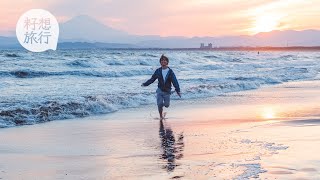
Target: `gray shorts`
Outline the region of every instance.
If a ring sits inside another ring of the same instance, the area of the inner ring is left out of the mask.
[[[162,106],[169,107],[170,103],[170,97],[171,93],[169,92],[164,92],[160,89],[159,88],[156,90],[157,96],[157,103],[158,107],[164,107]]]

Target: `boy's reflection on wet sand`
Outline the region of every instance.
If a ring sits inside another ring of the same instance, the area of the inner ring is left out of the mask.
[[[176,140],[173,132],[170,126],[163,122],[163,120],[160,120],[159,132],[159,136],[161,141],[161,147],[162,153],[160,157],[160,159],[167,160],[167,164],[162,167],[165,169],[169,172],[174,170],[177,165],[176,160],[182,159],[183,155],[184,144],[183,140],[184,138],[183,133],[178,134],[177,141]]]

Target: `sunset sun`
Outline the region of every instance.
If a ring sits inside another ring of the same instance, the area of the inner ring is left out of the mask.
[[[262,15],[264,16],[257,17],[254,22],[253,25],[252,32],[254,33],[265,32],[269,32],[273,30],[275,30],[279,28],[280,21],[280,17],[275,15]]]

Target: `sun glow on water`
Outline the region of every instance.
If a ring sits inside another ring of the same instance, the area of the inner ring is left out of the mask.
[[[275,109],[269,108],[265,108],[264,110],[263,108],[262,114],[262,118],[265,119],[275,119],[276,118],[276,114],[274,110]]]

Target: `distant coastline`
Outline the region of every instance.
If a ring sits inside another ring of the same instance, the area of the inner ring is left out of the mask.
[[[89,46],[85,47],[84,46],[80,47],[62,47],[57,49],[94,49],[92,48],[99,49],[118,50],[188,50],[207,51],[320,51],[320,46],[300,46],[280,47],[267,46],[255,47],[244,47],[240,46],[230,47],[216,47],[204,49],[202,48],[163,48],[149,47],[151,48],[143,47],[128,47],[130,48],[117,47],[111,48],[113,47],[93,47]]]
[[[218,46],[214,47],[210,46],[206,47],[196,47],[192,48],[184,47],[156,47],[150,47],[127,43],[115,43],[93,42],[59,42],[57,50],[74,49],[99,49],[122,50],[188,50],[211,51],[320,51],[320,45],[314,46],[222,46],[218,47]],[[24,49],[17,41],[15,38],[11,38],[10,43],[0,43],[0,50]]]
[[[58,43],[58,49],[101,49],[122,50],[189,50],[210,51],[320,51],[320,46],[289,46],[287,47],[275,46],[230,46],[212,47],[212,45],[205,48],[201,47],[197,48],[178,48],[180,47],[175,48],[155,47],[143,47],[136,45],[132,44],[110,43],[101,43],[95,42],[97,43],[81,42],[65,42],[61,43]]]
[[[239,46],[241,47],[217,47],[209,49],[203,49],[197,48],[197,49],[202,50],[206,50],[223,51],[320,51],[320,46],[298,46],[280,47],[266,46],[248,47],[243,47]]]
[[[210,51],[320,51],[320,46],[289,46],[287,47],[275,46],[230,46],[212,47],[212,45],[205,48],[201,47],[197,48],[178,48],[180,47],[175,48],[155,47],[143,47],[132,44],[110,43],[101,43],[95,42],[97,43],[81,42],[64,42],[62,43],[58,43],[58,49],[107,49],[116,50],[114,49],[123,50],[189,50]]]

